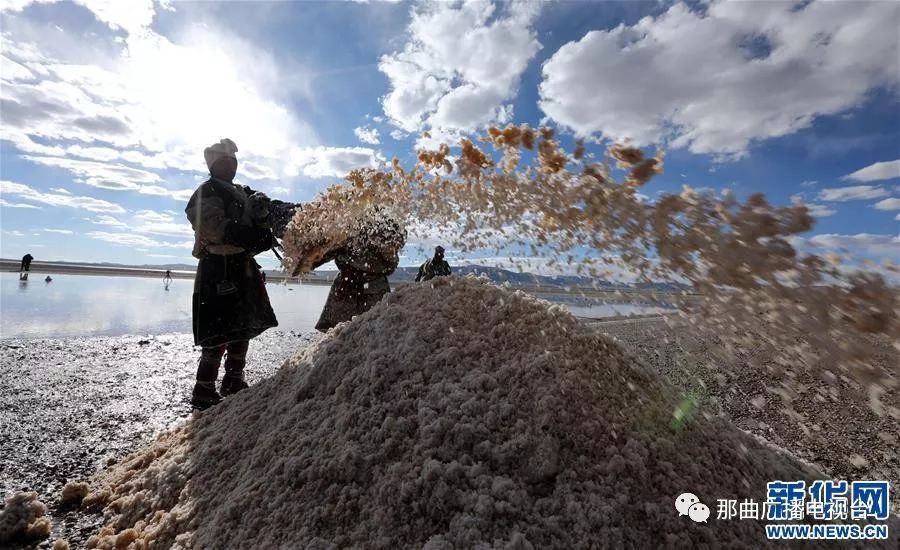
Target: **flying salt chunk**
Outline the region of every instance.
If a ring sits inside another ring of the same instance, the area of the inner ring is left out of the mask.
[[[814,479],[817,474],[761,445],[721,419],[696,415],[675,427],[670,414],[679,402],[670,387],[609,339],[579,324],[571,315],[544,302],[475,280],[448,277],[399,289],[362,316],[340,326],[284,364],[277,374],[202,414],[106,471],[94,493],[106,506],[107,525],[88,542],[92,547],[113,547],[120,536],[136,547],[183,548],[301,548],[316,547],[419,548],[528,547],[545,548],[610,547],[691,546],[715,542],[716,546],[759,548],[770,545],[760,524],[748,520],[706,525],[679,518],[671,503],[686,490],[710,501],[719,496],[759,499],[771,479]]]
[[[804,205],[776,206],[759,192],[740,200],[732,193],[716,194],[684,186],[679,193],[663,193],[650,202],[638,191],[664,169],[662,151],[651,156],[628,143],[609,146],[605,157],[626,173],[618,182],[608,162],[587,161],[583,141],[568,155],[552,129],[510,125],[505,128],[489,128],[478,141],[460,140],[458,157],[446,143],[432,151],[418,150],[413,167],[393,159],[390,168],[354,170],[342,184],[329,187],[317,200],[298,209],[284,235],[285,267],[295,275],[311,270],[347,239],[360,216],[372,207],[390,210],[394,219],[438,230],[446,242],[460,252],[521,249],[551,268],[567,266],[578,274],[601,278],[616,274],[634,276],[639,283],[674,282],[687,285],[680,298],[670,294],[665,298],[680,310],[666,322],[675,331],[687,330],[708,341],[716,370],[723,375],[740,375],[745,368],[732,359],[750,349],[749,366],[761,374],[779,364],[780,409],[796,417],[792,396],[802,393],[798,380],[805,371],[827,369],[868,391],[870,407],[877,415],[900,419],[900,408],[881,401],[887,389],[896,387],[896,368],[884,368],[869,337],[886,338],[900,347],[900,295],[897,291],[898,267],[890,263],[880,272],[852,269],[854,258],[810,254],[792,247],[791,241],[813,228],[814,219]]]
[[[286,267],[295,275],[311,272],[315,265],[331,251],[347,240],[350,236],[348,230],[351,216],[335,206],[343,201],[325,194],[317,200],[306,204],[296,211],[293,218],[286,228],[282,242],[285,254]]]
[[[334,258],[330,254],[339,248],[353,245],[356,239],[389,248],[401,248],[405,239],[405,233],[385,206],[375,206],[364,196],[359,196],[355,188],[334,186],[329,188],[320,196],[296,209],[292,219],[285,228],[282,244],[285,253],[284,266],[294,276],[310,272],[316,265]],[[404,237],[400,238],[399,232],[403,233]]]
[[[50,520],[46,517],[47,507],[39,500],[36,492],[18,492],[6,498],[4,506],[0,513],[0,544],[18,542],[22,543],[47,538],[50,533]]]

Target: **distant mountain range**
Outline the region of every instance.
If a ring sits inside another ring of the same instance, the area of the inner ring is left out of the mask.
[[[585,276],[563,275],[548,276],[535,274],[528,272],[518,272],[495,267],[476,265],[452,266],[453,275],[465,276],[470,275],[485,276],[494,283],[499,284],[508,283],[514,286],[530,286],[565,288],[594,288],[600,290],[628,289],[668,291],[677,291],[689,289],[688,285],[682,285],[675,283],[661,282],[628,284],[612,282]],[[418,267],[400,267],[391,276],[391,280],[404,281],[414,281],[418,271]]]
[[[598,288],[613,288],[619,285],[607,281],[581,276],[547,276],[539,275],[528,272],[518,272],[495,267],[476,265],[452,266],[452,274],[461,276],[474,275],[486,276],[491,281],[499,284],[508,283],[512,285],[529,286],[589,287],[594,286]],[[418,267],[401,267],[395,271],[391,278],[400,281],[413,281],[418,273]]]

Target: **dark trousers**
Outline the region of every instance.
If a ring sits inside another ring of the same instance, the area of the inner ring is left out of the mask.
[[[240,378],[244,369],[249,340],[239,340],[218,346],[204,347],[203,346],[197,372],[197,381],[208,382],[215,382],[223,355],[227,354],[225,358],[225,375]]]

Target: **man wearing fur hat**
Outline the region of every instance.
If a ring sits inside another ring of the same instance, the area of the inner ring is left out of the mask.
[[[270,303],[255,255],[271,249],[275,243],[272,231],[268,226],[266,205],[273,202],[251,189],[233,183],[237,168],[237,145],[227,138],[203,150],[211,178],[199,186],[189,201],[185,211],[195,233],[193,254],[198,260],[193,297],[193,330],[195,344],[203,347],[191,402],[196,408],[204,409],[219,402],[221,398],[247,388],[243,373],[249,340],[278,324]],[[219,366],[224,355],[225,372],[219,394],[215,387]]]

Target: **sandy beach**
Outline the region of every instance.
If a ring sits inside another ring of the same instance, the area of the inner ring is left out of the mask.
[[[78,549],[101,524],[101,515],[59,508],[60,492],[67,481],[88,480],[127,454],[152,441],[155,436],[190,417],[189,396],[197,355],[189,334],[168,334],[148,337],[131,336],[48,339],[6,339],[0,342],[0,361],[4,366],[5,383],[0,391],[0,489],[5,494],[27,489],[37,491],[52,516],[52,536],[30,548],[49,548],[55,538],[65,538]],[[874,415],[861,397],[845,386],[842,399],[801,407],[806,417],[802,422],[787,417],[770,397],[761,404],[757,397],[767,395],[765,377],[753,376],[731,380],[717,380],[701,342],[683,335],[674,335],[661,318],[604,321],[591,324],[599,331],[618,339],[629,351],[697,401],[698,413],[728,417],[739,427],[834,478],[899,480],[900,468],[896,443],[900,428],[897,419]],[[251,384],[272,375],[285,360],[318,338],[319,334],[272,330],[253,341],[249,353],[247,375]],[[882,398],[897,407],[898,393],[893,389]]]

